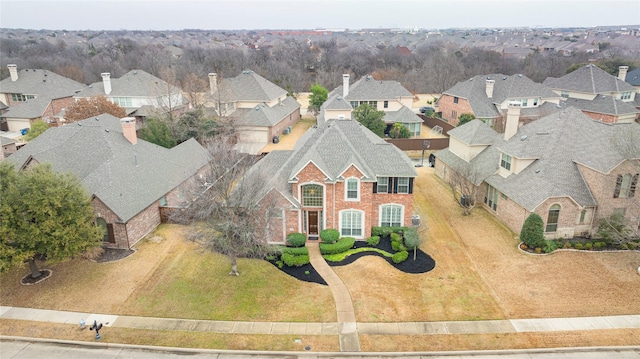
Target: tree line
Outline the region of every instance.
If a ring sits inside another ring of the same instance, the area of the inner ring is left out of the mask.
[[[202,92],[208,88],[207,73],[216,72],[221,78],[237,76],[243,69],[250,69],[292,93],[305,92],[316,82],[330,90],[342,84],[342,74],[348,73],[357,79],[369,73],[380,80],[396,80],[413,93],[441,93],[459,81],[481,74],[500,73],[506,75],[521,73],[537,82],[542,82],[545,78],[562,76],[579,64],[587,63],[595,54],[579,52],[566,56],[553,52],[534,52],[523,59],[506,58],[497,52],[479,48],[461,49],[450,43],[426,44],[407,54],[395,46],[380,45],[370,48],[363,48],[345,43],[334,37],[310,43],[294,39],[269,47],[256,49],[242,48],[206,48],[202,46],[184,46],[180,56],[175,56],[161,45],[137,42],[128,38],[115,36],[102,45],[68,43],[64,40],[7,38],[0,41],[0,78],[8,77],[7,64],[16,63],[19,69],[30,68],[46,69],[85,84],[101,81],[100,73],[110,72],[113,77],[119,77],[132,69],[140,69],[180,87],[187,92]],[[628,65],[632,69],[640,65],[636,59],[626,58],[623,52],[601,52],[598,64],[614,75],[620,65]]]

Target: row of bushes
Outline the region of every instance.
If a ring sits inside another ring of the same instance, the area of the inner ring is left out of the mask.
[[[351,237],[343,237],[338,239],[335,243],[320,243],[319,247],[321,254],[335,254],[344,252],[350,249],[354,246],[355,242],[355,238]]]
[[[559,248],[582,250],[599,250],[608,249],[631,250],[635,250],[640,249],[640,243],[634,242],[630,242],[617,245],[611,245],[604,241],[590,241],[586,242],[574,241],[568,241],[561,239],[557,240],[545,240],[543,246],[534,248],[536,253],[550,253]],[[523,243],[523,249],[528,249],[529,247]]]

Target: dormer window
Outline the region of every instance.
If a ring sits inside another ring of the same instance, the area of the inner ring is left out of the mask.
[[[521,99],[521,105],[522,107],[526,107],[528,103],[528,99]]]
[[[621,95],[620,99],[623,100],[627,100],[631,99],[631,92],[629,91],[625,92],[624,91]]]
[[[502,153],[501,158],[501,164],[500,162],[501,167],[505,168],[505,169],[510,171],[511,168],[512,156]]]
[[[533,101],[533,106],[538,106],[539,99],[538,98],[534,98]]]

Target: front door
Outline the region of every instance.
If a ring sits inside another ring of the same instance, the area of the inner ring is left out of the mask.
[[[319,232],[318,231],[318,211],[308,211],[308,235],[311,237],[317,237]]]

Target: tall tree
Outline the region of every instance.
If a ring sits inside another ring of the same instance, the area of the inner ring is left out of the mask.
[[[379,136],[384,138],[384,132],[386,125],[383,120],[385,115],[384,111],[381,111],[368,104],[362,104],[353,110],[353,118],[359,122],[373,132]]]
[[[311,93],[309,96],[309,108],[317,114],[319,110],[323,103],[327,100],[328,94],[328,90],[316,82],[312,85],[310,89]]]
[[[458,117],[459,122],[457,126],[458,127],[463,125],[475,119],[475,115],[471,113],[463,113]]]
[[[186,209],[176,215],[176,220],[189,225],[190,239],[228,257],[231,263],[231,275],[239,275],[237,259],[243,257],[262,258],[273,251],[273,247],[267,244],[262,234],[269,223],[272,205],[260,194],[264,186],[267,174],[256,171],[247,171],[257,162],[256,158],[235,151],[232,144],[220,135],[206,145],[210,157],[209,170],[205,178],[212,183],[205,183],[204,191],[201,184],[195,184],[191,190],[193,200]]]
[[[121,118],[126,116],[126,112],[123,108],[107,99],[103,96],[98,96],[87,99],[80,99],[66,110],[65,115],[65,120],[68,122],[75,122],[106,113]]]
[[[148,118],[145,127],[140,130],[140,138],[144,140],[166,148],[171,148],[175,146],[177,142],[173,135],[171,131],[165,122],[159,119],[155,118]]]
[[[50,126],[45,122],[43,120],[39,119],[39,120],[34,121],[31,125],[27,133],[24,137],[26,141],[30,141],[34,139],[46,131]]]
[[[542,247],[544,243],[544,222],[540,216],[536,213],[531,213],[525,220],[522,227],[520,235],[520,240],[526,245],[531,248],[535,248]]]
[[[78,255],[86,250],[100,245],[103,234],[101,228],[92,223],[94,215],[89,197],[76,177],[69,174],[54,173],[48,164],[38,164],[27,170],[16,172],[13,166],[6,162],[0,163],[0,173],[3,179],[0,189],[0,270],[6,270],[25,261],[29,262],[32,277],[37,278],[41,273],[36,264],[36,258],[59,261]]]

